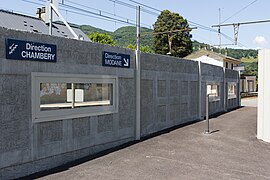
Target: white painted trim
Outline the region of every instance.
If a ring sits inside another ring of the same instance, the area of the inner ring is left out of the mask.
[[[32,72],[31,75],[32,83],[31,81],[32,87],[32,122],[39,122],[59,120],[64,119],[77,118],[82,117],[116,113],[118,112],[119,99],[118,84],[118,76],[99,75],[71,74],[46,73]],[[41,82],[54,82],[77,83],[109,83],[113,84],[113,105],[109,106],[104,106],[88,107],[69,109],[52,110],[46,111],[40,111],[40,103],[39,86]]]

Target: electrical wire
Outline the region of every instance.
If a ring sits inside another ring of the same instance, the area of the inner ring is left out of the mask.
[[[119,0],[108,0],[111,2],[116,3],[123,6],[133,9],[136,9],[136,6],[134,5],[129,4]],[[159,13],[156,13],[152,11],[146,9],[142,7],[141,10],[142,12],[155,16],[159,16]]]
[[[253,1],[246,6],[242,8],[238,11],[223,21],[222,20],[221,24],[227,21],[233,17],[246,9],[253,4],[259,0],[255,0]]]
[[[194,25],[201,29],[208,31],[214,32],[218,32],[218,31],[214,29],[203,25],[189,20],[186,20],[192,25]],[[130,4],[119,0],[108,0],[110,1],[121,5],[127,7],[134,9],[136,9],[136,6]],[[140,3],[136,2],[138,1],[131,0],[130,1],[148,8],[151,9],[155,10],[156,11],[161,12],[161,11],[157,9],[147,5]],[[153,15],[158,16],[161,14],[150,11],[144,11],[146,10],[142,8],[141,10],[149,14],[149,13]]]
[[[70,3],[70,2],[74,4],[79,5],[86,8],[91,9],[98,11],[99,12],[95,12],[89,11],[84,9],[69,5],[61,3],[60,2],[60,6],[68,9],[72,9],[77,11],[87,13],[93,15],[95,15],[90,17],[99,16],[103,18],[98,18],[96,19],[101,19],[106,18],[110,20],[113,20],[113,22],[117,22],[123,24],[128,24],[134,26],[136,25],[134,20],[125,18],[126,17],[116,16],[117,17],[122,19],[118,19],[110,16],[104,15],[101,12],[105,13],[109,15],[114,15],[111,13],[107,12],[87,6],[77,3],[72,2],[68,0],[65,0],[65,1]],[[44,5],[42,4],[38,3],[27,0],[21,0],[30,3],[40,5]],[[143,23],[140,24],[148,28],[149,27],[151,27],[151,25]],[[37,0],[44,3],[47,1],[41,0]],[[73,11],[68,11],[74,13],[76,13]],[[77,13],[81,15],[83,13]],[[66,9],[61,9],[64,10],[66,11]],[[84,15],[85,17],[85,14],[82,15]]]
[[[234,40],[234,39],[223,33],[219,33],[228,40],[234,43]],[[247,46],[243,44],[238,41],[238,43],[236,43],[243,47],[247,47]],[[232,44],[234,45],[236,44]]]
[[[68,0],[65,1],[68,2],[72,4],[74,4],[78,6],[84,7],[85,8],[94,10],[98,11],[98,13],[90,11],[84,9],[69,5],[60,3],[61,6],[64,6],[68,8],[75,9],[79,11],[81,11],[92,14],[97,16],[101,16],[105,18],[111,19],[122,22],[122,23],[125,22],[128,24],[133,25],[135,25],[136,22],[135,21],[131,19],[127,19],[127,18],[121,16],[115,15],[112,13],[104,11],[87,6],[77,3],[72,2]],[[140,24],[147,27],[151,27],[151,25],[143,23]],[[111,17],[114,16],[118,18],[122,18],[120,19],[122,20],[118,19]],[[108,14],[106,15],[105,15],[101,14],[103,13]],[[110,16],[106,16],[108,15],[109,15]],[[134,23],[129,23],[132,22]]]
[[[139,2],[132,0],[128,0],[130,1],[137,4],[145,7],[151,9],[160,13],[161,11],[162,13],[162,11],[147,5],[143,4],[144,3],[139,3]]]
[[[60,10],[69,12],[75,14],[84,16],[98,19],[107,21],[111,22],[115,22],[116,21],[112,20],[100,17],[95,16],[91,16],[91,15],[78,12],[74,11],[61,8],[59,8]],[[22,0],[22,1],[33,4],[42,6],[45,5],[40,3],[29,1],[31,0]],[[127,24],[127,22],[120,22],[118,21],[119,24]],[[41,0],[37,0],[42,2],[44,1]],[[132,25],[134,25],[133,23]]]
[[[111,15],[119,18],[124,19],[126,20],[127,18],[120,16],[119,16],[114,13],[112,13],[104,11],[94,8],[87,6],[77,3],[67,0],[64,0],[67,2],[71,4],[77,5],[78,6],[83,7],[87,9],[95,10],[96,11],[100,14],[103,14],[101,13]],[[66,4],[60,3],[60,5],[64,5]],[[135,22],[134,20],[130,20],[130,21]]]
[[[128,24],[133,26],[137,25],[135,23],[131,23],[131,22],[135,22],[134,20],[126,19],[127,21],[100,14],[102,13],[97,13],[80,8],[73,6],[68,5],[66,4],[60,3],[61,7],[67,8],[69,9],[63,9],[61,8],[60,10],[66,11],[74,14],[81,15],[88,17],[94,18],[111,22],[116,22],[116,21],[121,24]],[[218,31],[214,29],[195,22],[188,20],[189,23],[194,25],[203,30],[209,31],[212,32],[218,32]],[[99,9],[92,8],[81,4],[72,2],[68,0],[65,0],[65,1],[85,8],[94,10],[105,13],[111,14],[111,13],[99,10]],[[117,3],[121,3],[121,5],[128,6],[133,9],[137,7],[118,0],[108,0]],[[38,3],[28,0],[22,0],[22,1],[38,5],[44,5],[42,4]],[[233,42],[235,41],[227,35],[223,33],[221,33],[225,38]],[[45,2],[47,1],[41,0],[37,0],[41,2]],[[239,45],[244,46],[243,44],[238,42]],[[116,17],[123,18],[125,17],[118,16]],[[69,10],[72,9],[76,11]],[[82,12],[77,12],[77,11],[81,11]],[[80,13],[83,12],[85,13]]]

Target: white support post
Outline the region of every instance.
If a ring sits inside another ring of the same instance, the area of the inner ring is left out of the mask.
[[[64,23],[68,29],[72,34],[74,37],[74,39],[78,39],[78,36],[73,30],[64,18],[57,9],[51,2],[50,5],[50,6],[52,9],[60,19],[60,20],[64,22]]]
[[[52,4],[52,0],[46,2],[49,3],[47,5],[48,9],[46,10],[48,10],[49,22],[49,35],[52,35],[52,13],[53,15],[51,5]]]
[[[257,122],[257,138],[267,142],[270,142],[270,113],[269,109],[270,105],[270,82],[269,84],[270,74],[269,68],[270,66],[270,49],[265,49],[263,50],[259,50],[259,56],[258,63],[259,61],[258,68],[258,86],[259,84],[258,91],[258,102],[257,117],[258,115]]]
[[[136,136],[136,140],[140,140],[141,129],[140,124],[141,124],[140,119],[141,119],[140,114],[140,94],[141,73],[140,64],[140,6],[138,6],[136,10],[136,21],[137,31],[137,35],[136,58],[135,70],[136,84],[136,128],[135,132]]]

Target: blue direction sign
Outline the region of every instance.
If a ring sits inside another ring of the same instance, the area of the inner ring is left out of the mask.
[[[8,59],[21,60],[41,61],[52,62],[56,62],[57,58],[57,49],[56,45],[52,44],[48,44],[35,42],[26,41],[11,39],[6,39],[6,58]]]
[[[104,50],[103,54],[102,63],[103,66],[115,67],[126,68],[130,68],[130,55],[124,54],[115,53],[111,52],[105,52]]]

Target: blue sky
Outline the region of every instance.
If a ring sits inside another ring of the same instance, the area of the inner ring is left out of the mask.
[[[221,21],[223,21],[255,0],[202,0],[204,1],[196,0],[136,0],[136,1],[161,10],[167,9],[178,13],[188,20],[195,22],[208,27],[218,23],[219,18],[218,13],[218,9],[221,8]],[[265,24],[242,25],[240,26],[238,39],[242,46],[231,46],[229,47],[242,48],[270,48],[270,35],[269,31],[270,27],[270,23],[263,23]],[[258,0],[240,13],[225,22],[228,23],[244,22],[248,21],[265,20],[270,19],[269,9],[270,5],[270,0]],[[71,5],[70,1],[100,10],[108,12],[133,20],[135,20],[135,10],[133,9],[116,4],[108,0],[65,0],[65,3]],[[61,10],[62,15],[69,21],[80,25],[83,24],[87,24],[107,30],[113,31],[120,27],[125,25],[113,22],[75,14],[68,11]],[[36,9],[39,5],[23,1],[24,0],[0,0],[0,8],[35,16]],[[218,37],[217,33],[204,30],[200,28],[192,31],[193,39],[213,45],[218,44]],[[153,15],[142,13],[141,20],[148,27],[154,24],[157,17]],[[221,28],[221,32],[233,38],[233,26]],[[222,43],[227,44],[231,44],[232,42],[223,37],[222,38]],[[40,0],[25,0],[41,4],[45,4]],[[135,5],[129,0],[120,0],[124,2]],[[98,12],[98,11],[87,9],[93,12]],[[61,7],[61,9],[66,9],[68,8]]]

